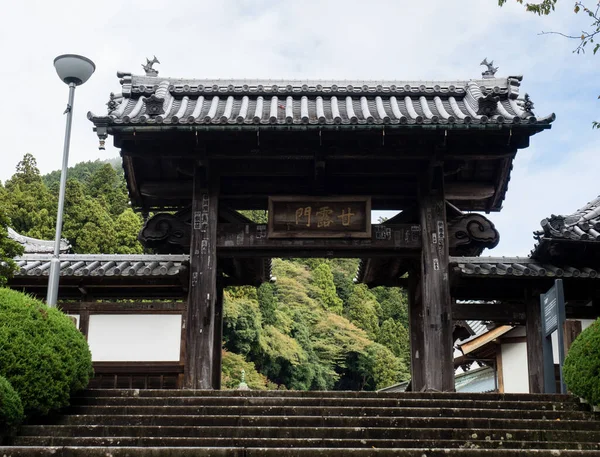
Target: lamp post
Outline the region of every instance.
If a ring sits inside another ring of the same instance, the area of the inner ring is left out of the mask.
[[[51,262],[47,294],[47,305],[52,306],[56,306],[57,301],[60,270],[60,263],[59,258],[64,205],[69,151],[75,88],[84,83],[89,79],[95,70],[95,64],[89,59],[85,57],[73,54],[66,54],[58,56],[54,60],[54,65],[58,75],[69,87],[69,95],[67,107],[65,111],[67,115],[62,164],[58,205],[55,240],[53,256]]]

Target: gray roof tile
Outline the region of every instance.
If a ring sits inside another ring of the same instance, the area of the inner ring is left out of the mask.
[[[61,276],[75,277],[84,276],[109,276],[117,277],[136,276],[157,277],[174,276],[179,274],[183,263],[189,261],[189,256],[185,255],[110,255],[70,254],[60,255],[61,267]],[[48,276],[49,272],[51,255],[36,254],[38,255],[24,255],[15,259],[18,267],[14,277],[18,278],[28,276]]]
[[[455,266],[462,275],[469,276],[496,277],[530,277],[567,278],[581,278],[600,279],[598,270],[591,267],[581,267],[577,268],[563,265],[559,266],[541,262],[531,258],[513,257],[450,257],[450,264]]]
[[[401,125],[438,124],[548,124],[554,120],[554,115],[539,119],[525,109],[524,100],[519,98],[520,77],[494,78],[464,81],[428,82],[400,81],[323,81],[196,80],[133,75],[124,73],[121,80],[122,92],[114,97],[111,93],[108,116],[98,116],[88,112],[88,118],[95,122],[113,125],[195,124],[212,125],[285,125],[394,124]]]
[[[13,230],[12,228],[8,227],[8,237],[22,245],[24,249],[24,254],[34,254],[53,253],[54,247],[54,240],[42,240],[22,235]],[[71,247],[67,240],[61,239],[60,246],[60,252],[64,253],[69,251]]]
[[[600,241],[600,195],[593,200],[569,216],[553,215],[541,221],[542,230],[533,233],[535,237],[538,241],[544,238],[557,238],[587,241]]]

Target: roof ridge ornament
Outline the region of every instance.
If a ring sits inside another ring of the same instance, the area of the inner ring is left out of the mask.
[[[499,67],[494,67],[493,64],[493,60],[489,62],[487,61],[487,57],[479,64],[482,66],[486,66],[487,70],[483,72],[482,73],[482,77],[485,79],[489,79],[494,78],[495,74],[497,71]]]
[[[158,70],[154,69],[153,66],[156,63],[160,64],[159,60],[154,55],[152,60],[146,58],[147,63],[146,64],[146,65],[142,64],[143,69],[145,70],[146,76],[155,77],[159,76],[158,75]]]

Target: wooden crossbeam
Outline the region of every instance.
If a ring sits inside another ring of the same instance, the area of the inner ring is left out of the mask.
[[[267,235],[267,225],[253,224],[219,224],[217,235],[217,252],[220,257],[258,256],[271,257],[283,257],[304,254],[315,257],[330,256],[338,256],[347,257],[380,255],[393,256],[418,256],[421,245],[421,230],[419,225],[402,224],[385,226],[373,225],[371,239],[304,239],[284,238],[270,239]]]

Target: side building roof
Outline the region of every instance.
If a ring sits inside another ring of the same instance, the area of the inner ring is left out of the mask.
[[[542,229],[533,233],[537,242],[531,253],[531,257],[538,260],[559,263],[565,263],[577,266],[600,266],[600,195],[570,215],[553,215],[540,221]]]

